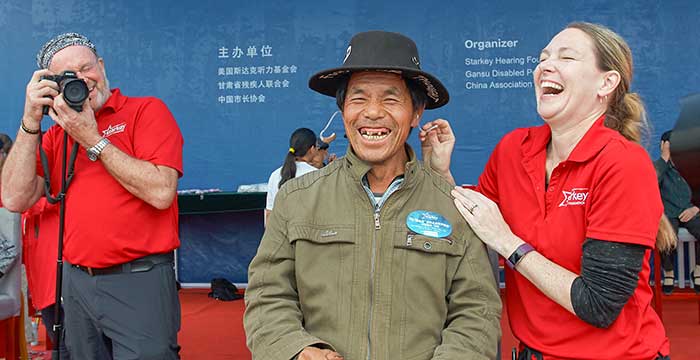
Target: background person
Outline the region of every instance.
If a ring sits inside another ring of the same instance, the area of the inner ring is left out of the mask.
[[[671,247],[674,239],[668,221],[660,223],[662,208],[652,164],[646,151],[638,144],[646,126],[643,105],[638,95],[630,92],[632,73],[632,52],[621,37],[603,26],[587,23],[573,23],[556,35],[542,51],[534,76],[538,113],[546,123],[542,126],[516,130],[506,135],[496,147],[479,179],[477,191],[455,188],[453,192],[458,209],[483,241],[505,258],[511,266],[506,271],[506,302],[512,332],[520,341],[520,359],[667,359],[670,351],[663,324],[650,306],[652,291],[649,285],[649,257],[658,234],[658,245],[661,249]],[[437,170],[444,173],[449,170],[443,167]]]
[[[23,286],[21,257],[23,256],[22,241],[20,234],[20,217],[4,208],[0,200],[0,358],[15,356],[15,358],[28,359],[27,348],[27,338],[32,339],[30,335],[31,327],[26,311],[26,287]],[[12,145],[12,139],[6,134],[0,134],[0,170],[2,167],[6,156]]]
[[[0,133],[0,169],[2,169],[2,167],[7,156],[8,155],[13,143],[11,138],[6,134],[2,133]]]
[[[56,345],[56,335],[54,330],[55,320],[55,300],[58,236],[59,210],[57,204],[49,204],[45,197],[41,197],[31,208],[22,213],[22,223],[23,259],[26,269],[29,293],[31,294],[31,303],[35,310],[41,312],[41,320],[52,343]],[[65,345],[65,341],[61,341],[61,359],[70,359],[69,353]],[[61,318],[64,318],[63,306],[61,305]]]
[[[289,142],[289,147],[282,166],[273,171],[269,177],[265,211],[264,216],[264,224],[267,225],[268,218],[273,208],[275,199],[278,191],[284,183],[291,179],[305,174],[318,169],[314,164],[318,165],[318,159],[320,155],[318,152],[316,135],[313,131],[307,128],[299,128],[294,131],[291,136]]]
[[[3,207],[3,205],[0,201],[0,321],[15,316],[20,313],[21,296],[20,289],[22,245],[21,239],[18,233],[17,228],[19,220],[17,215],[11,213]],[[10,149],[12,145],[11,139],[5,134],[0,134],[0,169],[2,168],[6,154]]]
[[[678,171],[671,158],[670,148],[672,131],[667,131],[662,134],[660,143],[661,155],[654,163],[665,214],[669,220],[676,235],[680,226],[686,228],[691,235],[700,241],[700,216],[698,216],[699,208],[691,202],[691,190],[688,184]],[[673,260],[676,256],[676,248],[660,253],[664,276],[662,290],[669,295],[674,289],[674,265]],[[695,250],[695,267],[690,273],[695,291],[700,293],[700,249]]]
[[[334,132],[332,135],[326,138],[319,137],[316,147],[318,151],[316,155],[312,161],[313,166],[320,169],[336,159],[336,154],[333,153],[329,154],[328,150],[331,142],[336,139],[336,135]]]

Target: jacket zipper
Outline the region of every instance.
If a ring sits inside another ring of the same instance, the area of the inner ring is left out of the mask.
[[[380,214],[380,207],[377,203],[374,210],[374,218],[375,230],[373,233],[372,250],[371,261],[370,284],[369,294],[370,296],[370,304],[368,322],[368,337],[367,339],[368,343],[367,360],[371,360],[371,332],[373,308],[374,292],[374,277],[376,258],[377,235],[377,231],[381,229]]]
[[[374,222],[375,230],[373,234],[371,262],[370,281],[370,287],[369,292],[370,300],[369,307],[367,349],[367,360],[371,360],[371,334],[374,294],[374,276],[376,263],[377,247],[377,233],[381,228],[381,217],[380,212],[382,207],[388,200],[391,195],[400,189],[401,182],[397,183],[392,183],[385,194],[385,197],[382,198],[379,203],[376,202],[373,193],[367,188],[363,186],[371,201],[374,206],[373,218]]]

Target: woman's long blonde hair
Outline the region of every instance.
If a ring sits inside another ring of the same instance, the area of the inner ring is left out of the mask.
[[[573,28],[584,32],[590,37],[594,45],[598,68],[603,71],[616,70],[620,75],[620,82],[615,91],[611,93],[606,112],[605,126],[617,131],[628,140],[641,144],[643,138],[648,137],[649,133],[649,126],[643,102],[638,94],[629,91],[633,73],[633,63],[631,50],[623,38],[613,31],[602,25],[584,22],[577,22],[568,24],[567,28]],[[677,237],[666,215],[662,215],[660,221],[656,239],[656,248],[662,252],[670,250],[676,246]]]

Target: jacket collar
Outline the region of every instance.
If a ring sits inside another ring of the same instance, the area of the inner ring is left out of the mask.
[[[350,145],[344,158],[344,164],[354,180],[361,182],[363,177],[371,170],[371,165],[358,158]],[[405,166],[404,174],[404,185],[407,186],[411,185],[416,181],[417,175],[422,166],[418,160],[412,148],[407,144],[405,144],[405,149],[408,156],[408,161]]]

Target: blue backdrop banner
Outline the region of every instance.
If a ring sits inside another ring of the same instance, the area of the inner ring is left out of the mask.
[[[541,124],[535,108],[532,74],[541,50],[556,33],[573,20],[603,23],[622,35],[631,46],[635,61],[635,78],[631,87],[645,100],[654,132],[647,145],[653,158],[658,156],[658,134],[673,127],[679,112],[679,98],[700,91],[700,0],[576,1],[520,0],[488,1],[348,0],[341,2],[317,1],[245,1],[203,0],[193,2],[165,0],[124,1],[104,0],[45,1],[1,0],[0,9],[0,67],[3,79],[0,88],[0,130],[14,138],[22,115],[26,85],[36,68],[35,54],[44,42],[58,33],[76,31],[91,37],[104,61],[111,86],[120,88],[126,96],[158,96],[170,107],[184,135],[184,175],[179,184],[180,190],[217,188],[234,192],[239,185],[266,182],[271,172],[282,164],[292,130],[305,126],[319,132],[337,108],[334,99],[308,90],[307,81],[313,73],[341,65],[351,35],[366,30],[399,31],[417,42],[422,68],[440,78],[452,96],[446,107],[425,112],[421,123],[438,118],[449,119],[458,138],[451,168],[458,183],[475,183],[497,141],[514,128]],[[262,234],[262,212],[181,216],[181,246],[178,258],[180,279],[186,282],[207,282],[214,277],[226,277],[235,282],[247,282],[246,269]],[[347,148],[341,117],[337,117],[328,130],[339,134],[329,151],[343,155]],[[417,132],[412,133],[410,143],[418,150]],[[44,130],[53,123],[48,116],[43,123]]]
[[[632,87],[645,99],[655,132],[648,148],[656,156],[657,135],[673,126],[679,110],[678,99],[700,89],[700,20],[700,2],[695,0],[581,1],[453,1],[431,2],[411,0],[333,2],[313,0],[299,2],[277,1],[251,2],[206,0],[194,2],[155,0],[137,2],[76,0],[66,2],[7,0],[0,2],[0,49],[3,80],[0,90],[0,131],[15,136],[23,109],[25,86],[36,68],[34,56],[43,43],[57,33],[72,31],[84,33],[94,41],[104,61],[111,84],[131,96],[154,95],[164,100],[173,112],[185,137],[184,172],[179,188],[218,188],[235,191],[238,185],[266,182],[270,172],[282,164],[291,131],[304,125],[318,132],[336,109],[334,99],[311,92],[306,83],[314,72],[341,64],[349,40],[355,32],[377,29],[401,32],[417,41],[423,68],[440,78],[452,95],[448,106],[425,113],[423,122],[440,117],[452,121],[458,140],[453,160],[453,172],[458,182],[474,184],[496,142],[512,128],[541,124],[535,110],[532,76],[540,51],[554,34],[571,21],[582,20],[603,23],[627,38],[635,58],[635,79]],[[341,119],[337,117],[329,129],[340,134],[330,151],[343,154],[347,148]],[[417,133],[413,133],[411,143],[417,148]],[[47,116],[44,128],[53,123]]]

